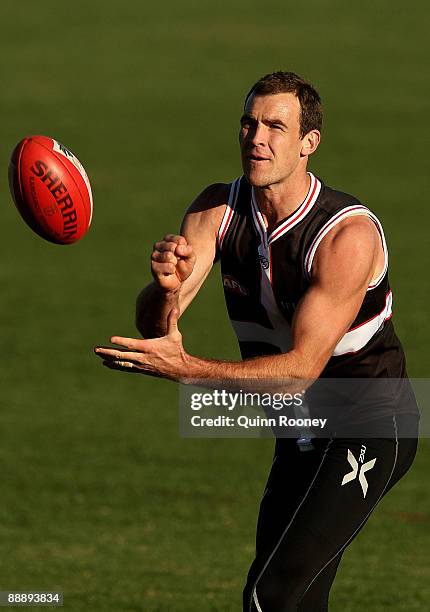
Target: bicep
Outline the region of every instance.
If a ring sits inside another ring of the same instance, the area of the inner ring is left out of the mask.
[[[180,232],[192,246],[196,259],[193,271],[181,287],[179,294],[179,306],[181,313],[187,308],[198,292],[209,274],[216,257],[217,239],[218,231],[225,208],[225,203],[228,197],[227,184],[216,184],[209,187],[193,202],[183,220]]]
[[[318,250],[310,286],[297,307],[292,326],[294,348],[309,365],[312,378],[319,376],[333,352],[337,344],[353,323],[360,309],[373,273],[377,251],[378,238],[371,226],[360,221],[339,227],[332,236],[328,235],[322,242]]]
[[[185,310],[194,298],[207,277],[212,267],[215,258],[216,238],[212,234],[209,227],[200,221],[187,218],[190,215],[186,215],[181,229],[181,233],[187,240],[188,244],[192,245],[196,260],[192,273],[182,284],[179,294],[179,306],[181,313]]]

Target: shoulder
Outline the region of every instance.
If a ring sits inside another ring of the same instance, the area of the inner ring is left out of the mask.
[[[227,183],[213,183],[204,188],[200,194],[195,198],[186,211],[183,223],[183,227],[190,229],[193,228],[198,231],[211,232],[217,233],[227,206],[229,199],[231,184]]]
[[[318,207],[325,212],[332,214],[347,207],[362,206],[363,205],[358,198],[346,192],[331,188],[325,184],[319,179],[321,183],[320,193],[318,199]]]
[[[333,228],[324,238],[321,243],[320,250],[324,249],[330,249],[336,253],[338,249],[355,251],[366,248],[369,248],[378,243],[379,235],[376,227],[374,223],[368,216],[362,215],[357,215],[344,218],[336,224]]]
[[[227,183],[214,183],[204,188],[202,192],[198,195],[187,209],[187,213],[199,213],[209,211],[221,207],[226,206],[228,202],[231,184]]]
[[[317,231],[316,239],[323,244],[328,245],[336,243],[343,246],[352,246],[363,242],[363,246],[379,239],[378,226],[381,230],[380,223],[374,213],[357,198],[351,194],[329,187],[323,183],[318,200],[318,209],[324,213],[320,218],[320,222]]]
[[[338,274],[343,272],[345,276],[368,275],[373,267],[379,243],[379,236],[377,228],[370,218],[361,215],[344,218],[323,238],[314,258],[313,269],[313,275],[317,276],[327,269]]]

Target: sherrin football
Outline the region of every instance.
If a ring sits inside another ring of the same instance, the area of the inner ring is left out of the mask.
[[[90,227],[93,208],[92,192],[88,177],[82,165],[72,152],[54,139],[44,136],[28,136],[18,143],[11,156],[9,167],[9,185],[16,207],[25,221],[38,235],[51,242],[58,244],[71,244],[83,237]]]

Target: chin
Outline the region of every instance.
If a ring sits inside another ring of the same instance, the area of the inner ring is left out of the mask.
[[[246,178],[248,182],[251,186],[256,187],[262,188],[269,187],[269,186],[274,183],[267,177],[259,176],[252,173],[248,174],[249,173],[244,173]]]
[[[244,173],[245,177],[250,185],[254,187],[267,187],[272,183],[269,177],[258,172],[253,171],[249,171],[244,168]]]

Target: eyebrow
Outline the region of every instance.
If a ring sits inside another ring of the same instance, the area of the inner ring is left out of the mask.
[[[241,116],[240,120],[241,124],[244,120],[250,120],[255,121],[255,120],[250,114],[246,113],[245,113]]]
[[[263,123],[274,125],[274,124],[278,124],[283,126],[287,128],[288,127],[287,125],[282,119],[274,117],[272,118],[269,117],[264,120]],[[254,117],[248,113],[244,113],[241,117],[240,121],[241,123],[245,120],[250,120],[254,122],[257,120]]]

